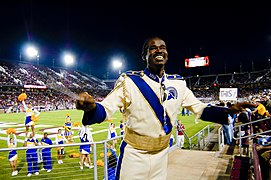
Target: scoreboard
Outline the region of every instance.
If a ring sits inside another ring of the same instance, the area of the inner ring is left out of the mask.
[[[185,66],[186,68],[197,67],[205,66],[209,66],[209,57],[207,56],[202,57],[196,56],[193,58],[189,58],[185,59]]]

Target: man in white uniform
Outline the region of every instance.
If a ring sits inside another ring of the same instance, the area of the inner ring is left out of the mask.
[[[120,108],[124,109],[125,116],[127,121],[123,140],[120,147],[120,154],[116,174],[116,179],[130,180],[133,179],[153,179],[165,180],[167,176],[168,154],[168,147],[173,125],[181,106],[193,112],[200,119],[224,124],[228,122],[228,108],[208,106],[197,99],[192,92],[187,88],[186,83],[180,75],[170,75],[165,73],[165,65],[168,60],[168,54],[165,42],[160,37],[153,37],[146,40],[143,46],[142,53],[142,58],[147,66],[145,70],[141,71],[128,71],[119,78],[120,83],[116,83],[115,87],[101,103],[96,103],[91,95],[86,92],[79,94],[80,99],[76,103],[77,109],[85,110],[82,122],[85,126],[96,123],[100,123],[110,118]]]

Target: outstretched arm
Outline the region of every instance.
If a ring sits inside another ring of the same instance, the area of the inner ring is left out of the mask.
[[[246,108],[250,108],[255,107],[255,105],[247,102],[240,102],[242,103],[237,103],[232,106],[233,107],[227,108],[216,106],[207,106],[206,109],[205,107],[201,116],[201,119],[204,120],[215,122],[222,124],[228,124],[228,114],[235,114],[240,112],[244,109]]]
[[[80,110],[82,110],[86,112],[93,111],[96,107],[96,103],[94,99],[91,95],[86,92],[82,92],[84,93],[80,93],[79,96],[79,100],[76,101],[76,108]]]
[[[79,94],[79,100],[76,101],[76,108],[84,111],[84,113],[82,121],[83,125],[88,125],[96,123],[100,123],[104,121],[106,117],[106,113],[104,107],[100,104],[95,102],[94,98],[86,92]]]
[[[9,147],[10,141],[10,134],[8,134],[7,140],[7,144]]]
[[[34,109],[35,115],[35,117],[37,117],[41,114],[40,113],[38,110]]]
[[[24,100],[22,102],[24,109],[25,112],[27,109],[27,107]]]
[[[14,144],[16,148],[17,146],[17,139],[15,134],[13,134]]]

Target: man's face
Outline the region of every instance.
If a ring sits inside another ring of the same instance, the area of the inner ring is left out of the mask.
[[[44,135],[44,139],[45,139],[49,136],[48,135],[46,132]]]
[[[158,38],[153,38],[155,39],[151,39],[148,43],[149,47],[147,52],[146,57],[148,67],[154,67],[160,65],[165,65],[168,59],[168,53],[166,47],[166,45],[164,41]]]

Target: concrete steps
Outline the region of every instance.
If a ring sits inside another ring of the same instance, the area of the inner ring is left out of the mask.
[[[213,151],[203,151],[189,150],[177,149],[169,154],[168,176],[167,180],[194,180],[201,179],[212,180],[223,179],[228,180],[230,177],[230,172],[231,166],[228,165],[232,162],[233,156],[225,154],[219,154]]]

